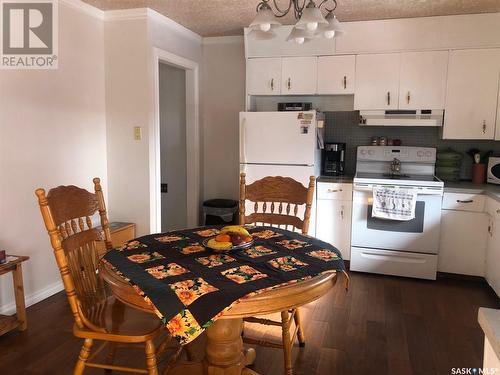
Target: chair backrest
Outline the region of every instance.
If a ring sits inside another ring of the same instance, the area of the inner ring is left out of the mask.
[[[312,204],[314,192],[315,178],[311,175],[308,187],[303,186],[300,182],[288,177],[266,177],[246,186],[246,173],[240,173],[240,182],[239,221],[241,225],[246,224],[259,224],[283,227],[288,230],[290,226],[300,230],[306,235],[308,231]],[[254,202],[252,214],[246,215],[246,201]],[[300,206],[305,205],[303,220],[298,215]]]
[[[99,260],[98,253],[94,242],[104,240],[106,249],[112,249],[111,239],[104,199],[99,178],[93,178],[95,193],[91,193],[84,189],[74,186],[61,186],[51,189],[45,196],[45,190],[40,188],[35,191],[39,204],[41,212],[54,252],[56,260],[76,324],[80,328],[87,328],[99,331],[104,331],[102,314],[107,295],[105,286],[103,281],[96,272]],[[92,217],[98,212],[100,218],[101,228],[94,228]]]

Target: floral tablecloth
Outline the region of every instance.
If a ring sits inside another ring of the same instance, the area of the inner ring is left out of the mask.
[[[219,233],[220,227],[213,226],[145,236],[128,242],[124,246],[110,251],[104,256],[103,261],[111,265],[116,272],[130,283],[143,298],[150,304],[171,333],[182,345],[193,340],[227,310],[241,299],[263,291],[310,278],[328,272],[346,271],[339,251],[331,245],[311,237],[276,228],[266,227],[252,227],[248,228],[255,240],[254,245],[247,249],[229,253],[217,253],[203,246],[202,241]]]

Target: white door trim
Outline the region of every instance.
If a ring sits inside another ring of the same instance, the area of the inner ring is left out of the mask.
[[[154,119],[149,137],[150,147],[150,232],[155,233],[161,231],[161,195],[160,186],[161,182],[160,145],[159,74],[159,63],[164,63],[184,69],[186,73],[186,141],[187,189],[187,227],[196,227],[199,222],[200,179],[199,174],[200,163],[199,158],[199,66],[196,62],[157,48],[153,48],[154,94]]]

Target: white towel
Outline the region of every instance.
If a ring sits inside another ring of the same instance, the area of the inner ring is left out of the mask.
[[[417,196],[417,190],[413,188],[374,186],[373,189],[373,200],[372,217],[374,217],[391,220],[408,221],[415,218],[415,212]]]

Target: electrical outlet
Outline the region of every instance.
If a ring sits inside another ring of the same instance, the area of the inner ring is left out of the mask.
[[[138,126],[134,127],[134,140],[142,140],[142,128]]]

